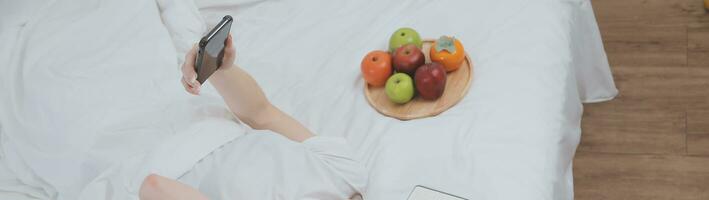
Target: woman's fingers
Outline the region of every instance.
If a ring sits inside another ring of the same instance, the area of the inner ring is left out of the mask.
[[[183,77],[181,80],[181,82],[186,91],[191,94],[195,95],[199,95],[200,90],[201,86],[195,79],[195,81],[191,81]]]
[[[197,46],[195,43],[192,48],[190,50],[186,55],[185,57],[185,61],[183,64],[183,69],[182,67],[183,73],[194,73],[194,67],[197,54]]]
[[[225,45],[225,49],[226,53],[234,53],[233,40],[232,36],[233,35],[229,34],[225,42],[226,43]]]
[[[197,48],[198,48],[196,43],[195,43],[187,54],[186,53],[185,60],[185,65],[189,65],[193,67],[194,67],[196,57],[197,53]]]
[[[185,62],[184,62],[181,70],[183,74],[182,79],[181,77],[181,82],[183,86],[187,92],[194,95],[198,95],[200,91],[201,84],[196,80],[197,76],[194,68],[195,60],[197,52],[197,45],[195,44],[190,51],[186,54],[185,58]]]
[[[187,54],[185,57],[185,61],[181,69],[183,74],[181,81],[186,91],[194,95],[198,95],[201,84],[196,80],[197,76],[194,67],[195,60],[197,52],[197,45],[195,44],[191,50]]]
[[[225,42],[226,43],[225,45],[223,61],[223,65],[229,65],[226,67],[229,67],[234,64],[235,58],[235,53],[236,53],[233,42],[233,38],[231,34],[229,34]]]
[[[189,83],[188,85],[183,77],[180,81],[183,86],[188,93],[192,93],[191,92],[190,90],[191,86],[189,86]]]
[[[187,67],[183,67],[183,71],[183,77],[188,83],[193,83],[191,82],[196,81],[197,75],[193,68]],[[188,68],[186,69],[184,69],[184,68]],[[191,85],[193,84],[189,84]]]
[[[193,79],[189,80],[186,80],[186,81],[190,87],[191,88],[193,89],[195,93],[198,93],[201,87],[201,85],[197,80]]]

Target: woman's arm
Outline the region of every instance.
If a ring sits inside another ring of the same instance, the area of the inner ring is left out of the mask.
[[[210,83],[215,87],[224,100],[231,111],[242,121],[254,129],[262,129],[274,131],[292,140],[301,142],[313,136],[310,131],[297,121],[274,106],[270,103],[257,83],[250,75],[237,66],[233,65],[235,58],[235,48],[233,47],[231,35],[227,39],[222,65],[209,79]],[[200,85],[196,80],[196,74],[194,70],[194,63],[197,51],[196,46],[187,54],[185,64],[182,69],[183,73],[183,85],[188,92],[197,95],[199,92]]]
[[[300,123],[271,104],[265,96],[255,80],[238,66],[235,66],[230,68],[222,70],[221,69],[216,72],[210,77],[210,81],[221,95],[228,106],[237,117],[250,126],[255,129],[264,129],[273,131],[279,133],[292,140],[300,142],[313,136],[311,132]]]

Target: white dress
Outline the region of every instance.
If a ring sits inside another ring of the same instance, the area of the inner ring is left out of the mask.
[[[195,187],[212,199],[347,199],[354,195],[362,192],[367,182],[367,174],[363,166],[354,159],[351,151],[345,139],[336,137],[316,136],[308,139],[302,143],[294,142],[278,134],[268,131],[255,131],[226,144],[203,159],[191,170],[177,180]]]

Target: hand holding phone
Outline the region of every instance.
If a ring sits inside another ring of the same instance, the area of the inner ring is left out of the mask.
[[[194,45],[192,49],[187,53],[185,61],[182,67],[183,76],[181,81],[186,91],[194,95],[198,95],[202,84],[215,72],[219,69],[232,67],[235,60],[235,50],[232,37],[229,31],[231,25],[232,17],[227,15],[223,18],[221,22],[210,31],[199,43]]]
[[[230,34],[229,33],[233,18],[227,14],[211,31],[200,40],[195,65],[195,70],[197,73],[197,81],[201,84],[203,84],[211,74],[215,72],[219,67],[223,65],[222,60],[224,56],[224,52],[227,38]]]

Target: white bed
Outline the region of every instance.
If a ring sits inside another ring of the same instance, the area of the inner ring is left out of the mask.
[[[348,1],[315,0],[297,1],[253,1],[231,2],[208,0],[174,6],[175,10],[163,8],[162,22],[155,3],[140,1],[98,1],[80,0],[72,3],[33,1],[16,4],[0,26],[0,57],[3,63],[0,84],[0,126],[3,152],[0,191],[19,191],[41,198],[73,199],[80,192],[106,193],[99,188],[81,188],[96,177],[119,171],[133,176],[119,180],[133,191],[141,176],[153,171],[176,179],[190,168],[193,163],[223,143],[239,136],[241,132],[218,97],[208,87],[202,97],[190,97],[180,89],[176,59],[192,41],[186,41],[193,33],[179,27],[190,25],[191,15],[170,16],[176,11],[197,7],[209,26],[226,14],[234,15],[236,22],[232,27],[238,54],[237,63],[256,78],[274,104],[292,115],[317,134],[344,137],[355,147],[358,157],[370,170],[365,199],[404,199],[415,185],[422,185],[471,199],[573,199],[572,161],[580,136],[581,103],[609,100],[616,92],[589,0],[389,1],[368,0]],[[368,106],[362,92],[364,84],[359,73],[359,61],[369,50],[385,48],[390,33],[402,26],[414,27],[426,38],[435,38],[443,34],[454,35],[462,41],[475,64],[474,81],[467,96],[456,106],[436,117],[410,121],[401,121],[382,116]],[[134,144],[132,140],[116,141],[116,137],[144,139],[146,144]],[[0,199],[17,199],[14,193],[0,193]],[[160,133],[146,139],[146,133]]]

